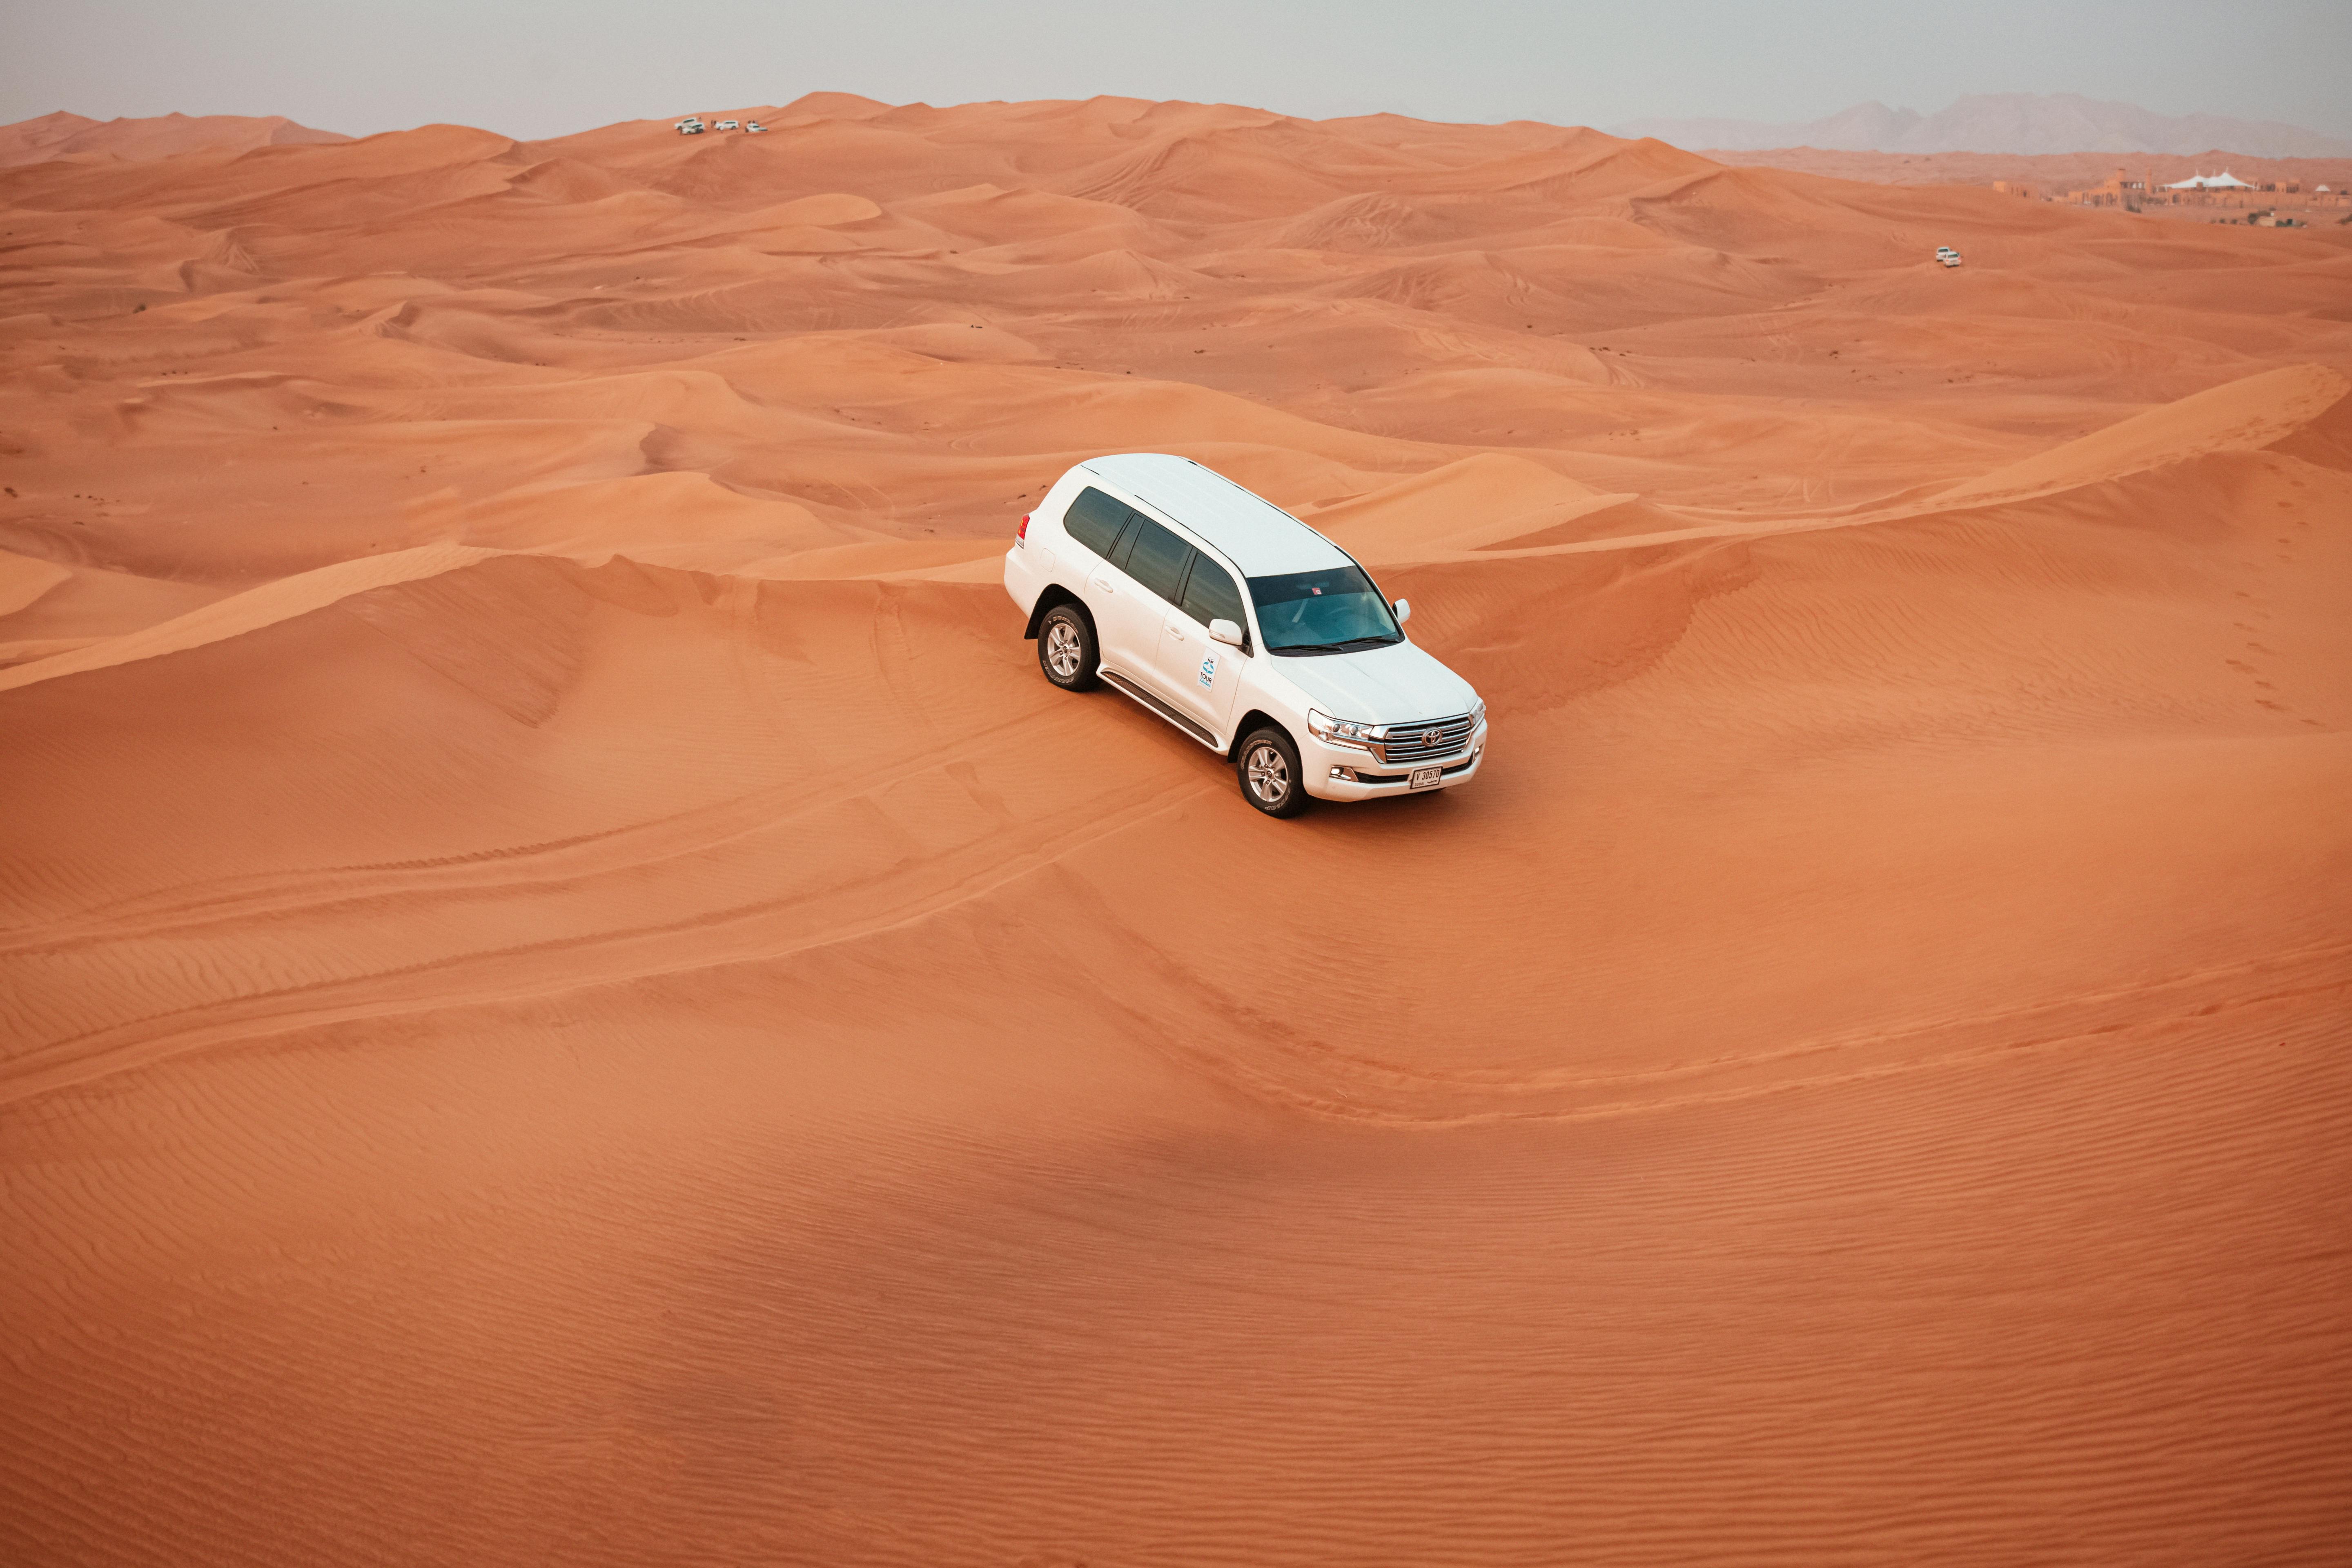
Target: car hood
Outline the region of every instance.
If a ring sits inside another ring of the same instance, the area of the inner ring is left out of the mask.
[[[1339,719],[1379,722],[1399,722],[1450,717],[1469,710],[1476,694],[1468,682],[1410,641],[1349,654],[1273,658],[1273,668],[1302,690],[1312,704]]]

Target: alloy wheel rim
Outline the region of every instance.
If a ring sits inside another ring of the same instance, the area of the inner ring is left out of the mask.
[[[1287,795],[1289,783],[1286,765],[1279,752],[1268,744],[1252,749],[1244,762],[1248,784],[1256,798],[1267,805],[1279,805]]]
[[[1079,667],[1079,648],[1078,638],[1074,629],[1066,622],[1057,621],[1049,630],[1047,640],[1047,658],[1049,666],[1055,674],[1066,679],[1075,676]]]

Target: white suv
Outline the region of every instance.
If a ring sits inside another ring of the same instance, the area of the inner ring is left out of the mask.
[[[1350,801],[1454,786],[1476,776],[1487,736],[1486,706],[1470,685],[1403,636],[1408,603],[1389,604],[1360,564],[1328,539],[1253,493],[1188,458],[1146,454],[1099,458],[1072,468],[1023,521],[1003,565],[1005,588],[1024,614],[1046,679],[1075,692],[1106,681],[1213,751],[1234,759],[1244,799],[1271,816],[1295,816],[1311,797]]]

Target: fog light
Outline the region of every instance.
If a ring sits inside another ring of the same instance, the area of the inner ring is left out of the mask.
[[[1357,776],[1351,769],[1335,765],[1329,769],[1329,777],[1336,781],[1357,782]]]

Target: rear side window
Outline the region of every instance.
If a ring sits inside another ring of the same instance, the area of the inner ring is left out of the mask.
[[[1152,520],[1138,514],[1134,527],[1135,538],[1122,564],[1130,577],[1171,605],[1178,601],[1193,547]]]
[[[1139,532],[1138,525],[1141,520],[1140,514],[1130,509],[1128,515],[1128,522],[1118,540],[1105,554],[1111,563],[1124,569]]]
[[[1100,555],[1108,556],[1130,512],[1130,508],[1089,487],[1071,502],[1064,517],[1064,530],[1076,541]]]
[[[1204,555],[1197,555],[1185,587],[1181,608],[1203,626],[1217,617],[1231,620],[1246,630],[1247,623],[1240,594],[1231,575],[1220,565]]]

